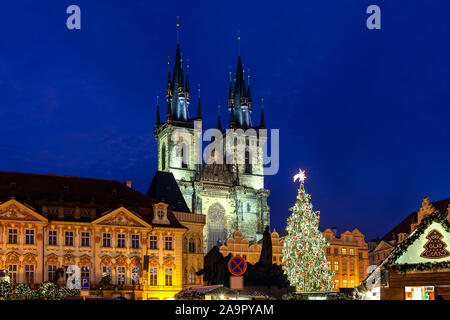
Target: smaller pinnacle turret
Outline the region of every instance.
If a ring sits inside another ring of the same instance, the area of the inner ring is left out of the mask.
[[[197,115],[197,119],[202,119],[201,101],[201,95],[200,86],[199,84],[198,93],[198,106]]]
[[[264,114],[264,98],[262,98],[261,101],[262,105],[261,112],[261,116],[260,127],[262,128],[266,128]]]
[[[217,129],[221,131],[222,131],[221,119],[220,110],[221,106],[219,104],[218,108],[219,112],[218,113],[218,118]]]
[[[160,118],[159,102],[159,96],[157,96],[156,114],[156,121],[155,125],[157,128],[160,124],[161,123]]]

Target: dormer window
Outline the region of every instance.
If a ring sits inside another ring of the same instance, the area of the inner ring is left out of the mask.
[[[69,187],[70,186],[67,185],[63,186],[63,188],[64,192],[68,192],[69,191]]]
[[[14,182],[10,182],[9,186],[10,188],[10,190],[16,190],[16,183]]]
[[[160,202],[162,203],[153,204],[153,208],[154,216],[152,222],[152,223],[157,224],[170,224],[170,221],[168,220],[167,213],[168,205],[164,203]]]
[[[113,197],[117,196],[117,189],[112,189],[112,196],[115,196]]]

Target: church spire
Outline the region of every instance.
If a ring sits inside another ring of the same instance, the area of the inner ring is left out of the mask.
[[[170,87],[168,90],[168,106],[167,110],[169,119],[179,122],[189,122],[189,115],[188,108],[190,103],[189,70],[188,70],[186,79],[184,78],[183,73],[182,58],[179,37],[179,33],[180,25],[178,20],[177,22],[177,43],[174,67],[172,77],[172,82],[170,79],[170,70],[169,73],[169,78],[168,83]]]
[[[264,98],[262,98],[261,101],[262,108],[261,109],[261,114],[260,127],[262,128],[266,128],[264,114]]]
[[[159,96],[157,96],[156,114],[156,121],[155,126],[157,127],[159,126],[161,122],[160,121],[160,117],[159,102]]]
[[[250,88],[250,74],[248,73],[247,90],[247,95],[248,107],[250,111],[252,108],[252,102]]]
[[[240,53],[240,36],[238,37],[239,43],[239,51],[237,67],[235,78],[234,89],[229,91],[229,111],[231,112],[230,117],[230,125],[233,124],[235,128],[239,128],[246,129],[252,127],[251,115],[251,98],[250,87],[246,88],[245,73]]]
[[[198,94],[198,104],[197,115],[197,119],[202,119],[201,101],[201,94],[200,85],[199,83]]]
[[[232,73],[230,70],[229,75],[230,75],[229,82],[229,94],[228,105],[230,109],[231,107],[234,103],[233,93],[232,84]]]
[[[218,118],[217,129],[221,131],[222,131],[221,119],[220,110],[221,106],[219,104],[218,109]]]

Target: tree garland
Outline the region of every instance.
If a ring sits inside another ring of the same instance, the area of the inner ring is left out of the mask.
[[[6,281],[2,280],[1,282],[0,280],[0,298],[1,300],[5,300],[9,298],[11,296],[12,292],[12,287],[10,283]]]
[[[40,298],[44,298],[50,300],[61,300],[61,296],[57,287],[54,283],[50,282],[46,282],[41,284],[38,290],[38,294]]]
[[[25,300],[30,300],[39,298],[37,293],[32,291],[30,288],[28,284],[20,283],[22,284],[18,284],[14,291],[14,296],[13,294],[14,299]]]
[[[450,261],[438,262],[433,262],[410,264],[395,264],[395,261],[407,250],[410,245],[418,239],[433,222],[437,222],[441,223],[444,229],[448,232],[450,232],[450,223],[447,218],[445,214],[436,211],[426,216],[415,230],[409,237],[402,242],[397,245],[392,252],[387,262],[386,267],[387,269],[391,269],[402,273],[406,273],[408,271],[415,270],[419,271],[430,270],[445,269],[450,268]]]
[[[188,289],[184,290],[176,294],[175,297],[178,300],[185,300],[200,299],[204,299],[206,294],[191,290],[193,289],[191,288]]]

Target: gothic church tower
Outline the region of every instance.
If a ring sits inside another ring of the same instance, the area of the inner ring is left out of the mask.
[[[216,243],[224,241],[238,229],[247,239],[256,241],[261,239],[265,226],[270,224],[270,210],[267,204],[267,199],[270,193],[264,186],[262,154],[256,154],[257,161],[250,164],[250,148],[255,141],[251,139],[245,139],[245,162],[237,163],[236,159],[223,164],[212,163],[203,165],[195,164],[194,159],[199,158],[198,152],[203,152],[202,148],[197,145],[194,136],[194,126],[202,130],[202,110],[199,95],[197,110],[197,117],[192,119],[189,115],[189,108],[191,100],[188,75],[184,79],[180,45],[178,41],[172,78],[169,70],[166,99],[167,103],[166,121],[161,123],[159,103],[157,105],[155,135],[158,145],[158,170],[168,172],[173,174],[189,208],[193,213],[206,215],[206,225],[204,229],[204,253],[208,252]],[[235,83],[230,78],[228,108],[230,116],[228,129],[234,130],[265,129],[264,113],[261,108],[261,121],[259,126],[254,126],[251,119],[252,107],[252,101],[249,84],[245,82],[243,65],[239,54]],[[187,131],[186,148],[179,148],[176,141],[172,141],[172,133],[178,129],[183,129]],[[224,143],[227,134],[234,135],[233,131],[222,130],[220,115],[217,126],[224,136]]]

